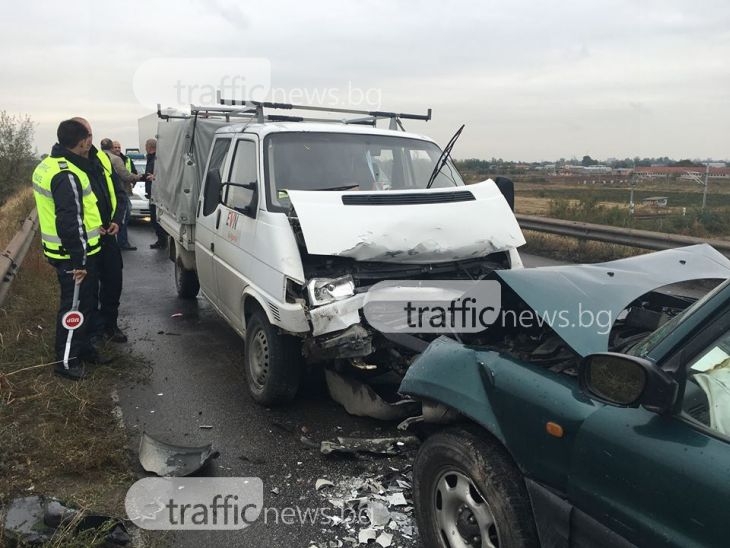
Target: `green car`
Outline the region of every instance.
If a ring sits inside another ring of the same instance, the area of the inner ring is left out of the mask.
[[[730,546],[730,280],[730,260],[705,245],[667,251],[596,265],[567,266],[497,272],[502,288],[502,321],[473,336],[437,338],[409,368],[399,391],[423,402],[423,415],[408,420],[409,426],[427,435],[414,463],[414,501],[420,536],[425,547],[619,546]],[[689,280],[714,279],[716,286],[703,296]],[[503,319],[519,316],[548,319],[525,325],[511,325]]]

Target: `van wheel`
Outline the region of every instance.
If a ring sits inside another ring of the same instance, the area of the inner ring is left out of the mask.
[[[270,324],[264,312],[257,309],[247,322],[246,330],[244,367],[250,394],[256,402],[263,405],[274,405],[290,402],[294,397],[299,387],[301,372],[301,357],[300,344],[296,338],[280,334],[276,328]]]
[[[196,298],[200,288],[196,270],[186,270],[179,259],[175,260],[175,280],[177,292],[179,297],[185,299],[192,299]]]
[[[528,493],[522,476],[505,450],[485,432],[477,433],[463,428],[455,428],[434,434],[420,447],[414,463],[413,477],[415,512],[420,535],[424,545],[444,548],[469,547],[530,548],[539,545]]]

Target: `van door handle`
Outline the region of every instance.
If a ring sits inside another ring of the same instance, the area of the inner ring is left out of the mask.
[[[215,247],[214,242],[211,242],[210,244],[210,248],[211,252],[214,252],[215,251]]]
[[[217,210],[216,219],[216,230],[218,230],[220,221],[221,214],[221,210],[219,209]]]

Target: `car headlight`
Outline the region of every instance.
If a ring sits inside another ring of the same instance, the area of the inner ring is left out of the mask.
[[[307,290],[310,304],[316,306],[338,301],[354,295],[355,287],[354,281],[351,275],[348,275],[334,279],[322,278],[313,278],[307,284]]]

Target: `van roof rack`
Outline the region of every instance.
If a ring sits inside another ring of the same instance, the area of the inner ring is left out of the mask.
[[[157,107],[158,117],[162,119],[195,117],[224,119],[230,121],[237,118],[251,120],[255,120],[260,123],[271,122],[319,122],[364,125],[376,126],[376,121],[386,119],[390,120],[389,129],[405,131],[401,119],[408,119],[430,121],[432,114],[432,109],[428,108],[426,114],[401,113],[382,111],[373,111],[284,103],[229,99],[221,98],[221,93],[218,89],[216,93],[218,104],[210,106],[191,105],[189,114],[163,114],[159,103]],[[319,118],[272,114],[266,114],[264,109],[279,110],[300,110],[341,114],[356,114],[361,116],[351,118]]]

